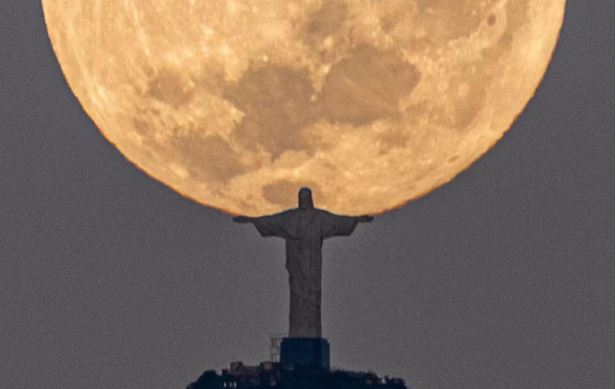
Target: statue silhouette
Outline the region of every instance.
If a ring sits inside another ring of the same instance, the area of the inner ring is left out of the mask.
[[[238,216],[233,218],[234,222],[245,223],[254,223],[261,236],[266,237],[274,236],[284,238],[286,242],[286,268],[289,274],[290,293],[289,338],[321,338],[321,288],[322,244],[324,239],[337,236],[348,236],[352,234],[359,222],[369,222],[373,221],[373,216],[345,216],[337,215],[321,209],[314,208],[311,189],[304,187],[299,190],[298,197],[298,208],[271,215],[259,217]]]

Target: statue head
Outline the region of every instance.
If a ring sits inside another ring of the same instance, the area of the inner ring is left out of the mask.
[[[307,187],[303,187],[299,190],[298,195],[298,208],[303,209],[313,209],[314,207],[312,198],[312,194],[311,190]]]

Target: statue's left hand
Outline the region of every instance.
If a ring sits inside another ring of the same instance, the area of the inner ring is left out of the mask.
[[[244,216],[237,216],[233,218],[234,223],[235,222],[242,223],[249,223],[252,221],[250,217]]]

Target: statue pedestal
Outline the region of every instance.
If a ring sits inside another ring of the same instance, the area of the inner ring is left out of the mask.
[[[283,366],[287,368],[295,366],[308,366],[322,369],[329,370],[330,366],[330,350],[328,340],[321,338],[286,338],[281,342],[280,357],[280,361]]]

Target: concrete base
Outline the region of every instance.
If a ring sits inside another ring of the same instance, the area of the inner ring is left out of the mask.
[[[291,368],[294,366],[307,366],[329,370],[330,366],[330,349],[328,341],[322,338],[284,338],[281,344],[280,357],[281,364],[286,368]]]

